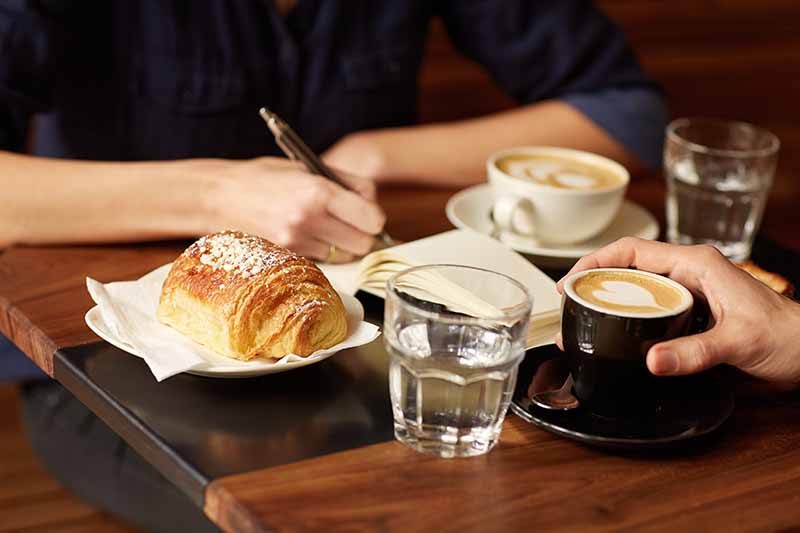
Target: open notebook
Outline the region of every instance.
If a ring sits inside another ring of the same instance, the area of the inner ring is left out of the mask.
[[[338,289],[351,293],[362,290],[382,298],[385,296],[385,283],[393,274],[411,267],[428,264],[454,264],[478,267],[506,274],[526,286],[533,298],[533,309],[527,344],[528,348],[550,343],[560,325],[560,309],[561,299],[552,280],[527,260],[501,243],[485,235],[463,230],[454,230],[371,253],[358,262],[344,265],[320,265],[321,269]],[[414,280],[415,296],[446,305],[452,310],[469,314],[491,313],[493,307],[466,288],[442,278],[421,277]]]

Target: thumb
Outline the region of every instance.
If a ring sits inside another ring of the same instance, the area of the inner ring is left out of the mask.
[[[657,344],[650,348],[647,355],[647,364],[649,371],[655,375],[683,375],[696,373],[716,365],[722,362],[723,355],[720,349],[719,332],[712,330],[700,334],[683,337]]]

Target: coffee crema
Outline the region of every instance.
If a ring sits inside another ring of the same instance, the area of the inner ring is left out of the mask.
[[[681,291],[665,282],[653,277],[633,271],[601,271],[590,272],[574,281],[573,288],[575,294],[586,302],[606,310],[611,314],[618,312],[637,314],[645,314],[662,313],[667,315],[679,310],[686,305],[685,296]]]
[[[564,157],[538,155],[512,154],[498,159],[495,164],[501,171],[510,176],[542,185],[565,189],[580,190],[595,190],[615,187],[624,183],[624,178],[617,173],[605,168]]]

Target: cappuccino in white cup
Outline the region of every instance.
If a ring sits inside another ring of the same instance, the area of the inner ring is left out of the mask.
[[[619,212],[630,176],[623,166],[607,158],[578,150],[550,147],[529,147],[510,149],[495,153],[487,160],[487,174],[495,197],[492,212],[494,222],[503,232],[555,244],[572,244],[592,238],[606,229]]]

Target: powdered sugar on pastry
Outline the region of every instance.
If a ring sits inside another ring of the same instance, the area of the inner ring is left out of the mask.
[[[264,241],[246,233],[227,231],[202,237],[189,248],[189,254],[198,256],[201,263],[215,270],[222,270],[248,278],[272,267],[291,260],[297,258],[297,255],[277,247],[270,249],[263,246]]]

